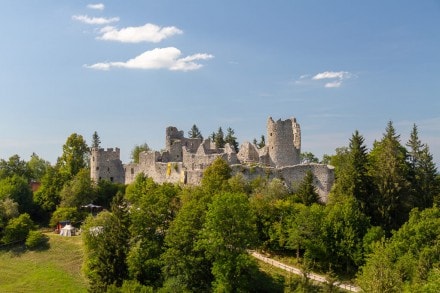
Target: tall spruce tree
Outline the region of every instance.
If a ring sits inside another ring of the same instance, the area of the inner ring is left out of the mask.
[[[374,207],[373,208],[371,200],[372,192],[372,180],[368,173],[368,155],[363,136],[356,130],[351,137],[347,151],[344,156],[345,159],[341,159],[337,171],[337,181],[334,189],[333,194],[337,196],[353,196],[359,203],[361,211],[367,215],[372,215]]]
[[[235,133],[233,129],[229,127],[227,129],[227,133],[225,139],[224,138],[225,143],[229,143],[231,147],[233,147],[236,152],[238,152],[238,144],[237,139],[234,135]]]
[[[429,150],[429,147],[421,142],[418,136],[418,128],[414,123],[410,138],[406,145],[408,148],[409,176],[409,181],[411,182],[410,193],[413,205],[422,209],[430,207],[433,205],[434,198],[440,193],[440,182],[437,176],[437,171],[432,155]]]
[[[224,133],[221,127],[220,126],[218,130],[215,134],[214,141],[217,148],[223,148],[225,144],[224,135]]]
[[[313,184],[314,177],[313,173],[309,170],[308,169],[304,178],[301,182],[296,192],[295,193],[295,197],[302,203],[307,206],[309,206],[313,204],[314,203],[318,203],[319,201],[319,195],[316,190],[316,188]]]
[[[203,137],[200,131],[196,125],[194,124],[191,129],[188,133],[189,138],[198,138],[203,139]]]
[[[100,142],[101,144],[100,138],[97,132],[98,131],[95,131],[92,136],[92,148],[99,148],[100,146]]]
[[[373,148],[370,154],[369,174],[372,178],[375,190],[373,202],[376,214],[372,222],[381,226],[389,233],[393,229],[399,228],[407,219],[410,207],[408,192],[409,184],[408,179],[408,165],[406,161],[406,150],[400,143],[400,136],[396,134],[394,127],[390,120],[387,126],[384,134],[382,140],[374,143]]]

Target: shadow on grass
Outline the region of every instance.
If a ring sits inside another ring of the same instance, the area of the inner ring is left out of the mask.
[[[284,292],[285,280],[283,276],[278,274],[274,276],[262,271],[257,270],[257,271],[252,279],[252,286],[254,290],[257,290],[254,292],[266,292],[270,293],[275,292],[280,292],[280,293]]]
[[[31,249],[30,247],[29,249],[30,251],[34,251],[39,252],[45,251],[49,249],[50,249],[50,244],[47,240],[45,243],[41,243],[40,245],[36,247]]]
[[[27,247],[24,243],[24,241],[20,241],[19,243],[6,244],[1,246],[0,251],[0,252],[4,252],[8,253],[13,257],[18,257],[22,255],[24,253],[28,251],[42,252],[47,250],[51,248],[50,247],[49,238],[42,240],[39,244],[34,247]]]

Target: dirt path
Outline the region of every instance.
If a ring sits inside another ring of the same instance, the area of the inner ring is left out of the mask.
[[[266,263],[270,264],[274,266],[282,269],[289,272],[302,276],[303,272],[299,269],[295,267],[286,265],[282,263],[267,257],[259,253],[254,251],[250,251],[250,254],[254,257]],[[359,287],[348,284],[338,282],[334,285],[342,289],[353,292],[360,292],[361,290]],[[313,273],[309,273],[308,278],[322,283],[326,283],[328,282],[324,276]]]

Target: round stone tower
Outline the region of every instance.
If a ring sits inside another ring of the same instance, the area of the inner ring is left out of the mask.
[[[297,124],[295,118],[289,119],[283,121],[280,119],[275,122],[270,116],[267,123],[267,144],[270,161],[270,165],[277,168],[299,164],[299,155],[298,146],[300,149],[300,135],[299,124]]]
[[[99,181],[100,175],[100,162],[100,149],[98,148],[93,148],[91,149],[90,164],[90,172],[91,172],[90,176],[92,180],[92,181],[97,182]]]

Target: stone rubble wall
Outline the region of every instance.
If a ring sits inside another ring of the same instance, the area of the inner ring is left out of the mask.
[[[239,173],[242,174],[245,179],[252,180],[259,178],[265,178],[271,180],[277,178],[283,180],[286,186],[289,190],[293,191],[304,178],[307,171],[311,170],[314,176],[314,181],[313,183],[316,188],[322,202],[327,202],[327,197],[335,180],[334,173],[334,168],[331,166],[323,164],[300,164],[302,165],[297,165],[280,168],[267,167],[259,165],[252,166],[236,165],[231,166],[234,175]]]
[[[241,145],[238,153],[227,143],[224,148],[218,149],[210,139],[203,140],[198,138],[184,138],[184,131],[180,131],[175,127],[166,127],[166,148],[164,152],[151,151],[139,153],[139,163],[130,163],[122,166],[119,149],[92,149],[91,162],[91,178],[96,182],[100,180],[109,180],[115,182],[129,184],[134,181],[137,175],[142,173],[159,183],[167,182],[194,185],[200,185],[204,170],[217,158],[221,156],[231,167],[234,174],[241,173],[246,179],[251,180],[261,177],[269,179],[279,178],[283,180],[288,188],[293,189],[304,177],[307,171],[311,170],[315,177],[314,182],[322,201],[326,202],[328,194],[334,182],[334,169],[330,166],[319,164],[299,164],[299,160],[301,145],[301,134],[300,127],[295,118],[275,121],[270,116],[267,125],[267,145],[259,150],[256,145],[246,142]]]

